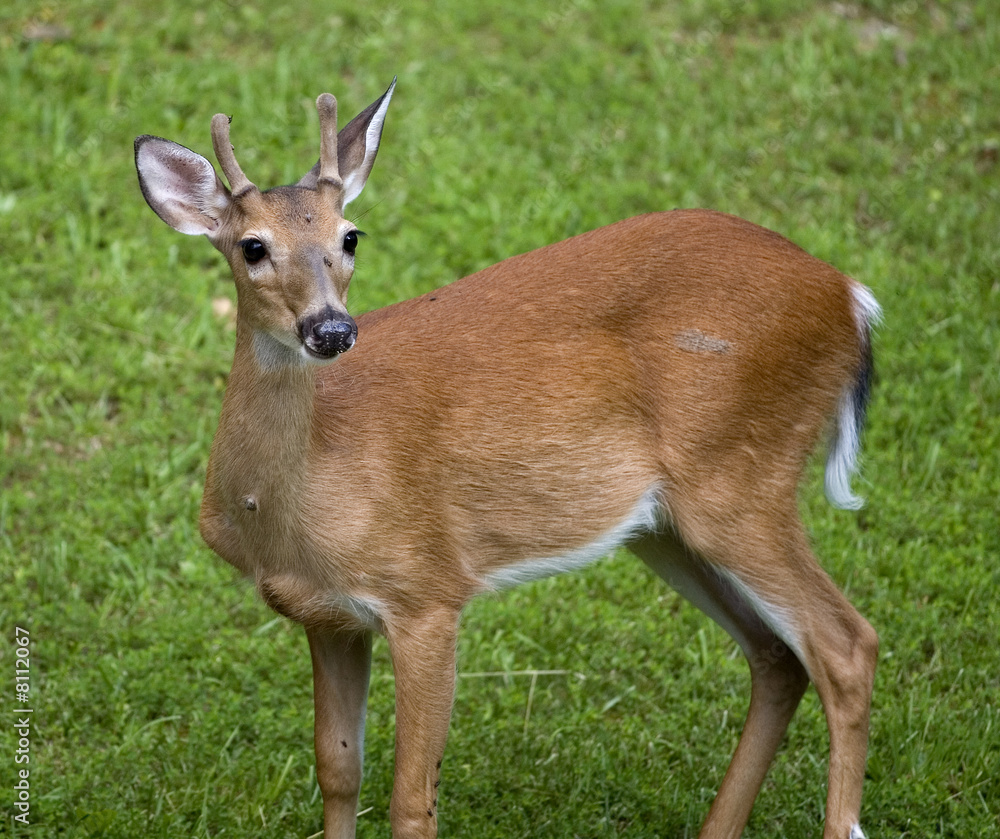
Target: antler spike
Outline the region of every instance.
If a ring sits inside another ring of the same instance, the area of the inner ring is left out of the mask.
[[[337,187],[343,187],[343,182],[339,171],[338,152],[337,115],[337,103],[335,97],[328,93],[323,93],[318,98],[316,104],[319,115],[321,136],[320,147],[320,165],[319,182],[330,184]]]
[[[231,192],[235,195],[254,187],[253,183],[246,177],[236,160],[229,136],[230,117],[224,114],[216,114],[213,118],[211,124],[212,141],[215,153],[224,174],[229,182]]]

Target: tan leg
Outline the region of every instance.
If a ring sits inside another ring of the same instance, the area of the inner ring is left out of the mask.
[[[758,602],[756,606],[800,660],[816,688],[825,712],[830,739],[827,802],[824,839],[857,839],[869,730],[870,704],[878,652],[878,638],[873,628],[853,607],[817,563],[799,526],[794,526],[773,533],[764,547],[758,542],[754,551],[766,561],[742,570],[734,567],[730,572]]]
[[[738,837],[742,832],[764,778],[789,722],[809,681],[805,671],[794,655],[725,582],[723,578],[670,535],[647,536],[632,549],[655,571],[695,605],[718,623],[740,644],[750,665],[752,683],[750,704],[740,741],[700,834],[703,839],[711,837]]]
[[[324,839],[354,839],[356,828],[356,818],[362,774],[364,727],[371,659],[371,636],[366,633],[346,633],[307,628],[313,666],[315,714],[315,747],[317,763],[317,775],[324,803]]]
[[[827,717],[831,743],[825,839],[851,839],[858,822],[867,745],[867,726],[877,644],[874,632],[842,596],[813,558],[797,525],[781,533],[768,533],[759,527],[738,544],[744,555],[716,550],[716,556],[726,555],[727,563],[710,564],[698,558],[671,535],[648,537],[634,546],[635,552],[679,591],[726,629],[738,641],[750,664],[752,682],[750,707],[740,742],[700,835],[704,839],[740,836],[770,764],[810,677],[815,683]],[[744,554],[752,550],[754,556],[749,561]]]
[[[808,678],[803,667],[787,647],[773,635],[770,646],[760,645],[749,659],[752,679],[750,704],[741,737],[722,783],[699,835],[705,839],[712,837],[739,837],[746,823],[769,767],[808,683]]]
[[[859,825],[861,801],[869,734],[870,704],[878,652],[878,638],[873,628],[842,599],[845,617],[852,616],[854,622],[837,627],[837,644],[834,655],[816,656],[814,663],[808,665],[825,711],[830,737],[829,781],[824,839],[864,839]]]
[[[437,834],[437,795],[440,772],[454,697],[456,674],[455,654],[459,615],[457,611],[442,609],[389,627],[388,638],[396,683],[396,766],[390,812],[393,839],[433,839]]]

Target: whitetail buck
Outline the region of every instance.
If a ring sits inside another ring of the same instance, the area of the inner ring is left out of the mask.
[[[229,261],[238,293],[235,357],[208,468],[200,526],[210,548],[252,579],[269,606],[306,626],[314,670],[316,755],[327,839],[355,836],[372,631],[387,636],[396,682],[396,757],[391,819],[393,837],[433,837],[437,830],[437,786],[454,694],[456,634],[461,610],[475,595],[580,566],[624,545],[731,634],[748,657],[752,679],[751,700],[741,740],[700,834],[705,838],[740,835],[774,753],[810,679],[816,686],[828,723],[830,744],[826,839],[857,839],[877,636],[816,563],[797,513],[796,495],[804,465],[825,428],[833,427],[826,488],[834,504],[856,507],[848,482],[855,463],[871,372],[870,329],[879,309],[869,290],[774,233],[721,212],[677,211],[640,216],[516,257],[435,291],[352,320],[344,307],[360,232],[343,210],[363,189],[376,155],[393,87],[337,134],[336,102],[330,94],[319,96],[320,160],[297,184],[261,192],[241,171],[230,143],[227,116],[214,116],[211,137],[228,189],[205,158],[173,142],[146,135],[135,140],[136,162],[143,194],[155,213],[181,233],[204,234]]]

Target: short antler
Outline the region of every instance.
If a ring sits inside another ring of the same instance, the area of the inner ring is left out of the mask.
[[[326,183],[339,188],[343,186],[338,160],[337,105],[335,97],[328,93],[323,93],[318,98],[316,103],[319,116],[321,137],[320,148],[320,164],[319,183]]]
[[[246,177],[236,160],[229,136],[230,117],[221,113],[214,116],[211,123],[211,129],[213,145],[216,156],[224,174],[229,182],[231,192],[236,195],[254,187],[253,183]]]

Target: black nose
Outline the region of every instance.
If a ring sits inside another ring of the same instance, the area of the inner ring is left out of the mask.
[[[305,317],[300,323],[300,333],[303,344],[311,355],[318,358],[329,359],[348,350],[354,345],[357,335],[357,328],[353,319],[345,313],[335,311],[328,307],[318,314]]]

